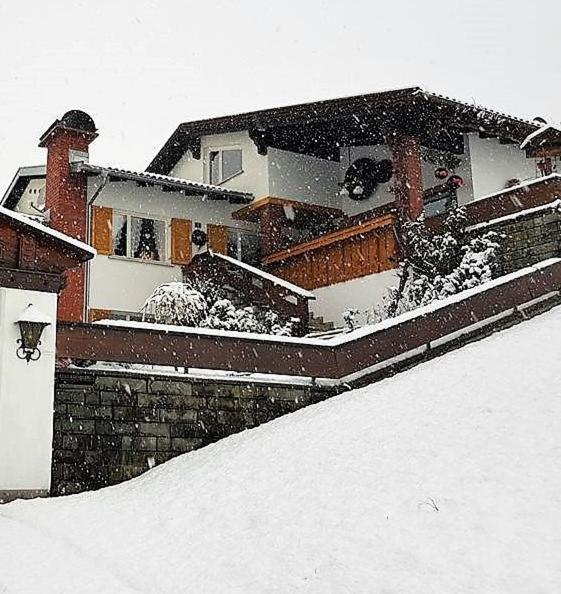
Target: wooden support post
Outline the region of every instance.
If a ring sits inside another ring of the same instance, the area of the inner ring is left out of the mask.
[[[424,208],[423,195],[422,169],[420,143],[415,136],[399,135],[391,144],[394,162],[394,169],[395,181],[394,185],[396,202],[406,217],[410,220],[414,220],[422,214]]]
[[[260,238],[261,256],[264,257],[281,250],[280,241],[281,234],[280,231],[285,222],[285,215],[282,206],[276,205],[267,205],[263,210],[260,222]]]

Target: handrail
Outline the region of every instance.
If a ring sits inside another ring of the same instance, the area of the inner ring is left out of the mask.
[[[263,258],[263,264],[267,265],[279,261],[294,257],[326,246],[338,242],[343,241],[352,237],[370,232],[378,228],[389,226],[394,224],[396,220],[395,215],[388,214],[381,217],[350,227],[346,227],[329,233],[303,243],[297,244],[280,252],[277,252]]]
[[[561,285],[561,259],[552,259],[535,266],[519,271],[413,312],[330,339],[280,337],[127,322],[85,324],[59,323],[57,335],[57,356],[63,358],[177,366],[246,373],[275,374],[341,381],[381,365],[390,364],[392,360],[472,327],[490,323],[497,317],[559,292]]]

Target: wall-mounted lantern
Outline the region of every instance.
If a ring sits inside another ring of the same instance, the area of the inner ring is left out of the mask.
[[[16,351],[18,358],[27,360],[27,363],[38,360],[41,356],[41,352],[38,347],[41,345],[41,338],[44,328],[51,324],[50,319],[37,308],[33,305],[29,304],[16,321],[19,327],[21,337],[17,341],[20,345]]]

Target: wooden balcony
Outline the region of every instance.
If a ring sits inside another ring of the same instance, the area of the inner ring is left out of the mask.
[[[397,264],[397,245],[394,228],[397,217],[393,214],[385,214],[326,234],[264,257],[263,264],[269,272],[301,287],[311,290],[346,281],[395,268]]]

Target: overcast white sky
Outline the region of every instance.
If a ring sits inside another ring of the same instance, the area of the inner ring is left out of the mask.
[[[18,165],[45,162],[44,150],[37,148],[37,139],[53,120],[71,108],[81,108],[93,116],[101,135],[91,147],[91,162],[143,169],[179,122],[305,101],[419,84],[432,90],[523,116],[541,115],[551,120],[561,120],[561,4],[554,0],[462,0],[387,1],[361,0],[281,0],[274,2],[259,0],[88,0],[0,1],[0,192],[7,186]]]

